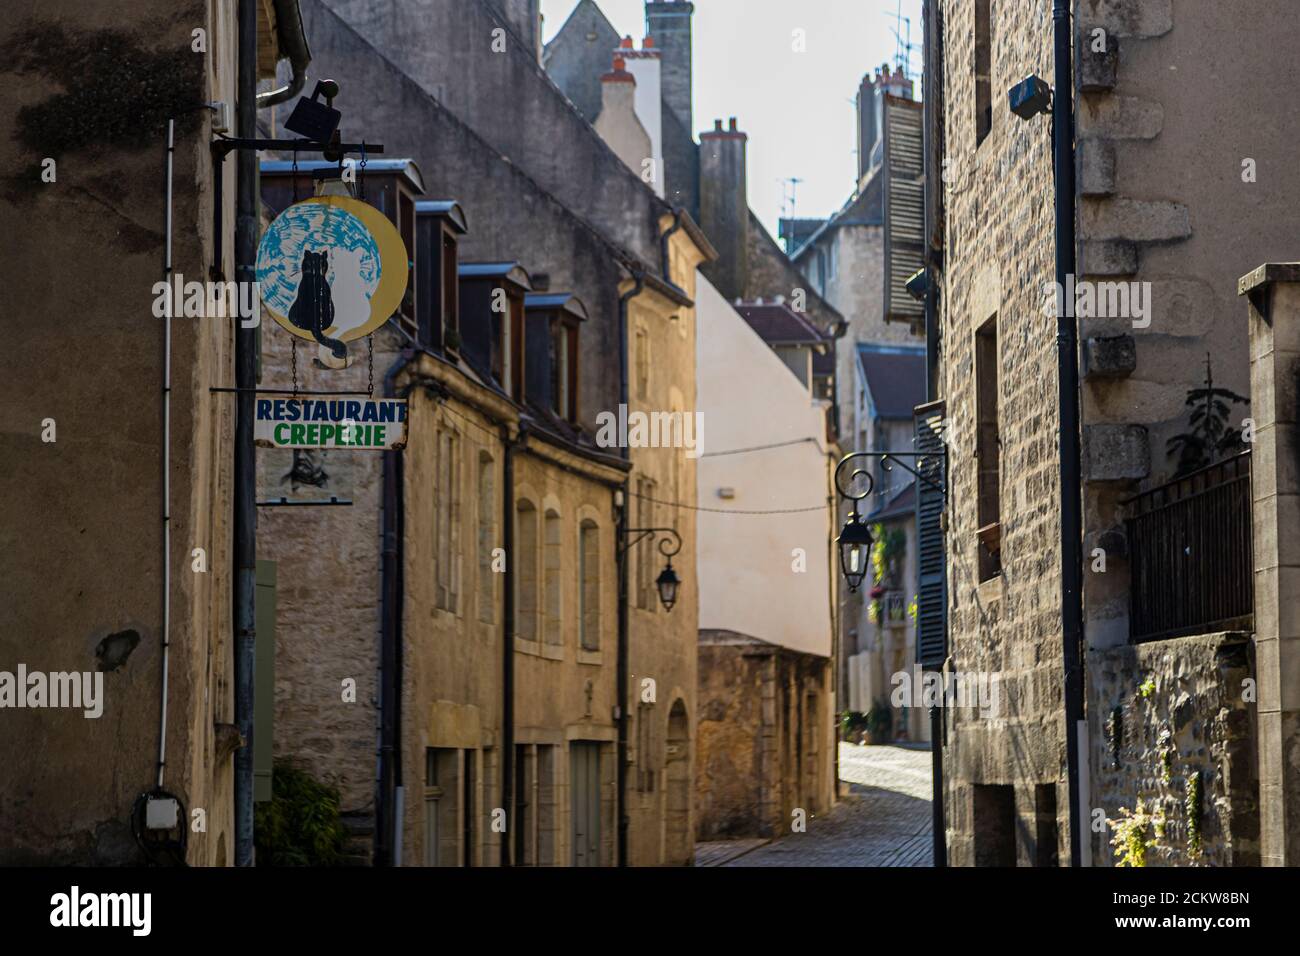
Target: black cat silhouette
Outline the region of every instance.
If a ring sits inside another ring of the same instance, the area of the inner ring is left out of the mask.
[[[347,347],[342,341],[327,337],[324,333],[334,322],[334,309],[330,287],[326,279],[328,268],[328,249],[319,253],[304,251],[301,270],[301,276],[295,299],[288,316],[294,326],[310,332],[317,343],[330,349],[337,360],[347,356]]]

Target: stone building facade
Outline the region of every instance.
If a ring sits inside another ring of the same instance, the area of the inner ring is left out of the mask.
[[[1263,52],[1283,31],[1278,9],[1244,19],[1222,7],[1084,0],[1075,4],[1078,284],[1121,283],[1130,303],[1099,318],[1080,305],[1086,737],[1080,748],[1082,814],[1117,820],[1139,806],[1167,814],[1148,866],[1202,859],[1239,865],[1259,859],[1256,787],[1250,759],[1255,713],[1241,686],[1255,664],[1248,644],[1213,623],[1145,634],[1136,622],[1159,598],[1137,578],[1132,556],[1146,546],[1134,524],[1134,495],[1164,491],[1180,464],[1168,441],[1188,429],[1188,393],[1205,384],[1209,352],[1215,385],[1245,392],[1247,349],[1231,304],[1237,278],[1282,243],[1283,224],[1267,211],[1293,201],[1298,187],[1281,139],[1242,116],[1224,126],[1207,104],[1249,100],[1286,81],[1275,57]],[[941,91],[940,122],[926,164],[932,177],[943,167],[943,268],[930,276],[941,296],[935,338],[949,458],[947,513],[949,671],[998,674],[1003,692],[996,717],[949,710],[945,762],[950,862],[1052,865],[1068,860],[1068,789],[1062,700],[1058,416],[1052,279],[1054,227],[1050,122],[1045,116],[1023,121],[1008,110],[1006,92],[1027,74],[1052,77],[1051,4],[1023,16],[984,0],[948,0],[930,22],[928,88]],[[1114,863],[1113,827],[1088,829],[1082,862]],[[1220,59],[1254,65],[1227,80],[1206,66]],[[1192,580],[1194,562],[1164,569],[1164,579]],[[1251,411],[1234,403],[1226,427],[1242,428]],[[1196,788],[1204,814],[1194,827],[1188,817]],[[1232,160],[1195,145],[1228,142]],[[1119,286],[1097,286],[1099,301]]]
[[[6,233],[25,237],[6,250],[7,334],[4,374],[3,572],[8,598],[0,615],[0,669],[79,673],[103,684],[94,720],[73,708],[0,711],[0,760],[7,769],[0,790],[0,864],[138,865],[149,859],[131,834],[139,797],[158,786],[181,801],[177,853],[190,865],[229,865],[235,860],[233,754],[241,743],[234,724],[231,548],[233,397],[211,391],[233,384],[232,318],[211,313],[171,319],[170,444],[163,443],[164,321],[155,284],[164,280],[164,251],[170,241],[172,273],[188,282],[233,278],[235,160],[216,168],[210,147],[219,117],[195,104],[221,102],[235,118],[238,32],[231,5],[192,0],[181,3],[143,2],[124,8],[57,2],[6,17],[0,32],[7,92],[0,110],[0,157],[8,171],[0,203]],[[259,5],[259,77],[272,77],[284,47],[268,5]],[[175,121],[170,236],[164,175],[169,118]],[[163,558],[164,467],[170,476],[170,555]],[[159,774],[161,707],[166,694],[164,768]],[[214,212],[224,225],[214,235]]]
[[[449,338],[414,339],[393,322],[376,338],[376,369],[393,367],[393,387],[410,389],[412,436],[403,457],[400,757],[403,816],[400,861],[407,865],[655,865],[688,863],[693,847],[690,789],[694,717],[695,566],[693,514],[674,505],[694,498],[694,462],[683,447],[628,447],[597,442],[606,416],[653,411],[691,415],[694,405],[694,288],[696,268],[712,253],[695,224],[675,215],[546,81],[533,50],[512,41],[504,59],[485,46],[452,87],[427,52],[471,31],[490,37],[499,13],[487,4],[425,3],[419,31],[375,4],[308,1],[303,14],[318,63],[346,89],[369,90],[366,135],[417,161],[430,209],[461,208],[468,228],[456,243],[462,274],[459,314],[463,334],[483,319],[466,279],[470,271],[521,294],[528,317],[522,395]],[[392,713],[360,692],[346,734],[276,733],[286,757],[298,752],[331,781],[348,780],[344,803],[365,832],[376,763],[374,725]],[[346,635],[303,630],[279,643],[291,659],[303,643],[319,650],[294,664],[320,657],[364,671],[380,702],[385,692],[368,675],[394,667],[381,654],[382,581],[369,571],[356,582],[358,622]],[[534,336],[533,316],[562,303],[579,313],[568,419],[558,421],[539,390],[547,350]],[[628,554],[627,630],[620,635],[619,564],[625,527],[673,527],[686,545],[673,562],[682,583],[672,612],[662,609],[653,583],[663,564],[654,542],[638,542]],[[363,568],[378,568],[384,465],[340,464],[340,475],[361,468],[352,528],[333,531],[363,544]],[[397,799],[381,793],[375,845],[380,863],[397,860],[382,806]],[[600,196],[577,187],[573,166],[586,164],[607,186]],[[281,618],[310,616],[312,601],[299,592],[289,608],[280,594]],[[496,546],[505,552],[499,573],[483,562]],[[453,567],[442,579],[430,579],[429,563]]]

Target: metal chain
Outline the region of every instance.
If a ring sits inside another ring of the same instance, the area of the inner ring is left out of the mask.
[[[359,165],[358,184],[358,194],[360,200],[365,201],[365,194],[364,175],[367,164],[367,157],[364,139],[361,144],[361,153]]]
[[[298,177],[299,173],[298,164],[298,155],[296,149],[292,155],[292,196],[294,205],[298,202]]]
[[[367,337],[368,349],[368,396],[373,399],[374,387],[373,360],[374,356],[373,343],[373,336]]]
[[[291,336],[291,361],[293,392],[293,398],[297,399],[298,387],[297,362],[297,336]]]

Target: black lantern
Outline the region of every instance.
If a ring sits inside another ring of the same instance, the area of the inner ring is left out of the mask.
[[[676,602],[678,588],[681,583],[673,568],[670,559],[665,568],[656,580],[656,584],[661,602],[666,611],[671,611]]]
[[[837,540],[840,551],[841,566],[851,592],[856,592],[861,585],[868,568],[873,539],[867,524],[858,520],[856,513],[850,513],[843,529]]]

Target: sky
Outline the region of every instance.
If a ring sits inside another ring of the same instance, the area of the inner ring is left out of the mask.
[[[747,157],[749,204],[774,236],[791,186],[781,181],[797,177],[795,215],[824,218],[840,208],[854,189],[857,166],[854,98],[862,75],[896,59],[900,46],[893,31],[908,39],[908,24],[897,17],[910,18],[911,68],[919,98],[922,50],[921,0],[694,0],[694,133],[712,128],[714,119],[735,116],[749,138]],[[640,39],[645,35],[643,0],[596,0],[618,32]],[[540,0],[547,42],[562,26],[579,0]],[[805,30],[806,52],[794,52],[794,30]]]

